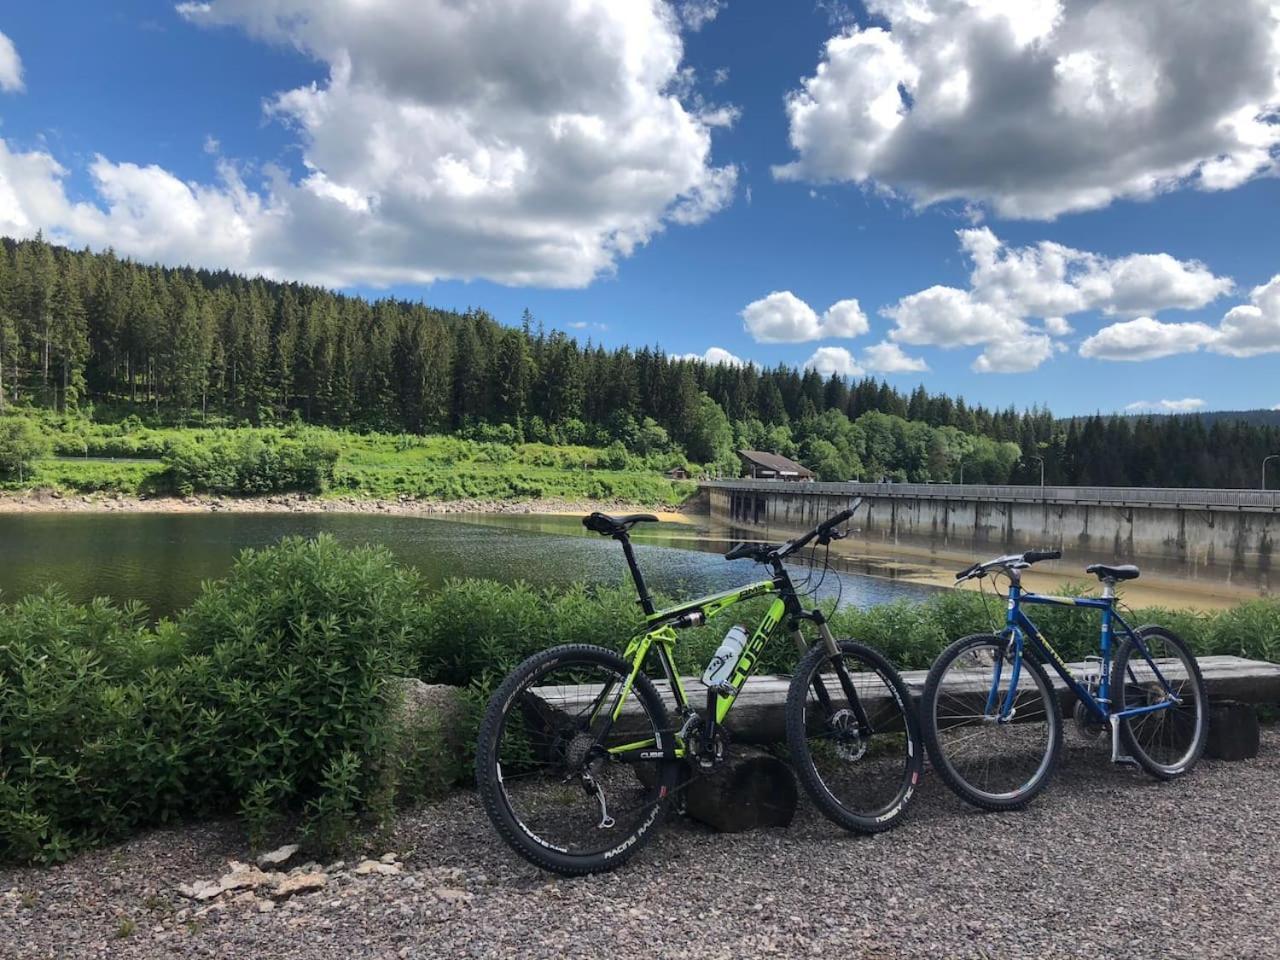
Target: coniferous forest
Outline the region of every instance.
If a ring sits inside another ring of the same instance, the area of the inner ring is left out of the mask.
[[[394,299],[368,300],[315,287],[209,271],[140,265],[112,254],[69,251],[38,238],[0,246],[0,411],[29,407],[88,412],[101,420],[133,415],[163,423],[274,424],[296,419],[315,424],[394,433],[456,433],[478,439],[623,446],[635,451],[671,443],[697,463],[733,465],[733,448],[746,446],[796,456],[826,479],[900,479],[1039,483],[1042,457],[1047,483],[1121,485],[1257,487],[1264,456],[1280,452],[1280,427],[1239,417],[1100,415],[1060,419],[1043,408],[992,410],[919,387],[906,394],[870,377],[852,382],[790,367],[718,366],[672,357],[655,347],[608,349],[545,328],[526,312],[521,327],[502,326],[480,308],[459,313]]]

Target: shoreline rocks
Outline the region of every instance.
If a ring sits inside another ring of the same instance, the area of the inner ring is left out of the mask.
[[[278,494],[256,497],[227,497],[219,495],[177,496],[170,497],[130,496],[117,492],[84,494],[68,494],[56,490],[43,489],[18,493],[0,492],[0,513],[85,512],[149,512],[172,513],[215,512],[265,513],[387,513],[399,515],[487,514],[577,514],[599,510],[607,512],[653,512],[655,507],[621,501],[601,501],[542,498],[523,500],[493,500],[469,498],[446,501],[400,495],[397,499],[390,500],[349,497],[319,497],[302,494]],[[682,508],[659,508],[666,517],[692,513]]]

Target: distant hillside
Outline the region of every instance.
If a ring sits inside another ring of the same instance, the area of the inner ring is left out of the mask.
[[[1242,411],[1220,411],[1204,412],[1196,414],[1206,423],[1211,424],[1217,421],[1238,421],[1256,426],[1263,426],[1280,427],[1280,409],[1258,409]]]
[[[610,349],[544,329],[527,312],[521,327],[502,326],[480,308],[461,313],[393,299],[373,301],[316,287],[237,276],[225,271],[162,268],[52,245],[40,239],[0,241],[0,409],[37,407],[104,420],[145,419],[156,425],[271,425],[296,421],[385,433],[458,434],[474,439],[621,448],[639,456],[679,452],[695,463],[736,471],[735,448],[766,450],[798,459],[825,480],[889,476],[902,480],[1039,483],[1094,485],[1245,487],[1256,485],[1262,458],[1280,451],[1280,414],[1272,410],[1154,417],[1119,415],[1061,420],[1044,408],[994,410],[918,386],[907,394],[871,377],[849,380],[791,366],[713,365],[642,345]]]
[[[1280,409],[1263,409],[1231,411],[1160,412],[1146,411],[1118,414],[1130,420],[1150,419],[1163,420],[1178,418],[1195,418],[1208,427],[1217,422],[1233,423],[1237,422],[1259,427],[1280,427]],[[1074,421],[1079,424],[1089,420],[1092,416],[1076,416],[1062,420],[1064,425]]]

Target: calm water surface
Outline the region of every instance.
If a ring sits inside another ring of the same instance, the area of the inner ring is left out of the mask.
[[[77,601],[103,595],[117,600],[140,599],[157,616],[169,615],[189,603],[205,580],[225,575],[240,549],[270,545],[286,535],[314,536],[326,532],[347,545],[382,544],[405,563],[416,566],[431,585],[453,577],[485,577],[507,582],[522,580],[537,585],[562,585],[577,581],[612,584],[628,582],[620,545],[583,530],[579,518],[520,515],[469,516],[464,519],[350,514],[226,514],[56,514],[0,515],[0,598],[9,601],[55,584]],[[762,579],[763,569],[748,561],[725,562],[721,555],[731,542],[726,532],[677,524],[648,525],[635,538],[640,563],[653,590],[670,595],[699,595]],[[822,597],[840,597],[840,603],[867,606],[903,597],[920,598],[937,588],[833,571],[819,590]],[[796,565],[792,576],[803,579],[808,568]]]

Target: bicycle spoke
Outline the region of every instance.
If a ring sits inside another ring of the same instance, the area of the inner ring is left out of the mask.
[[[994,639],[958,651],[944,666],[935,684],[931,678],[932,701],[928,718],[937,747],[934,760],[951,778],[981,798],[1003,801],[1027,791],[1045,772],[1053,741],[1057,714],[1049,711],[1054,694],[1024,659],[1014,687],[1013,665],[1005,653],[1005,642]],[[996,661],[1004,658],[992,700]],[[992,701],[996,705],[994,713],[986,707]]]
[[[857,705],[853,703],[827,657],[816,658],[795,675],[792,698],[796,705],[802,683],[804,727],[802,742],[788,735],[803,782],[824,813],[850,829],[877,830],[888,824],[877,819],[899,812],[914,785],[919,763],[919,748],[912,752],[911,740],[915,726],[905,711],[908,700],[901,694],[895,695],[889,681],[861,654],[847,648],[841,655]],[[826,706],[813,688],[814,679],[819,676],[827,696]],[[859,706],[872,733],[868,735],[858,722]]]

